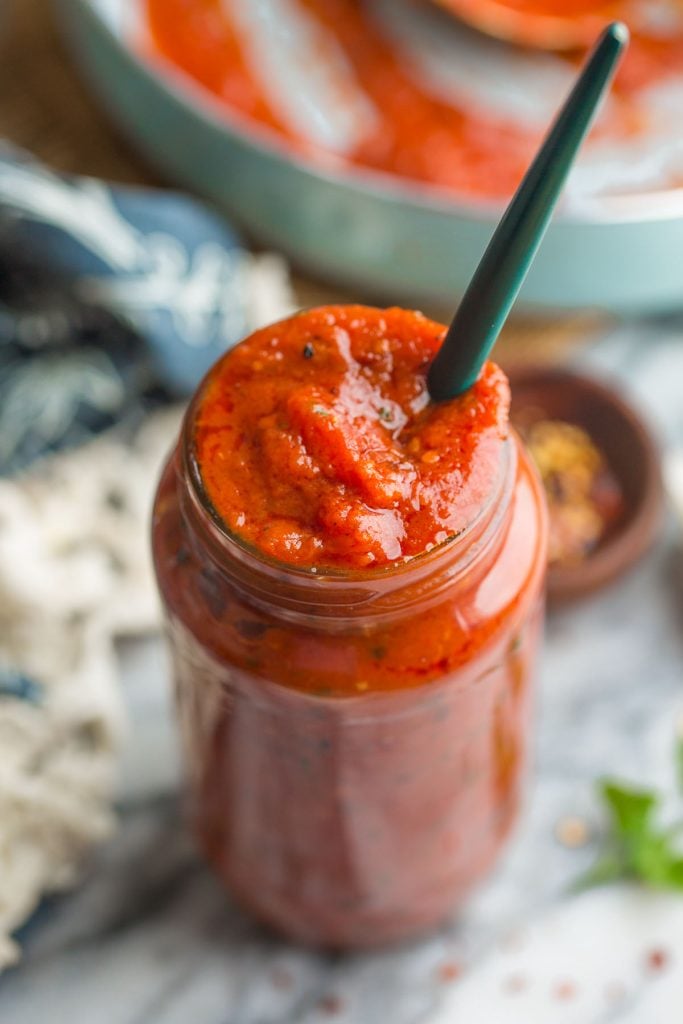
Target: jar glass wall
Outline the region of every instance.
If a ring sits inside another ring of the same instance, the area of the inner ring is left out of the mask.
[[[534,472],[514,435],[503,445],[499,475],[485,508],[463,534],[406,563],[371,571],[314,572],[272,561],[230,535],[205,498],[193,451],[191,406],[181,442],[164,471],[155,506],[153,536],[155,565],[166,614],[194,823],[202,848],[237,900],[267,922],[298,940],[331,946],[362,946],[397,940],[432,927],[453,911],[492,865],[518,813],[528,763],[532,677],[541,624],[546,532],[543,498]]]

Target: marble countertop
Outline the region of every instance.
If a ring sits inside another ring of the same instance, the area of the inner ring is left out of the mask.
[[[593,849],[568,850],[555,839],[555,823],[566,814],[595,818],[593,780],[606,772],[660,785],[670,785],[672,737],[683,712],[683,568],[675,525],[671,520],[656,550],[622,582],[578,607],[551,613],[540,674],[536,769],[526,812],[500,867],[456,922],[423,942],[373,954],[335,956],[298,949],[270,936],[236,910],[199,859],[183,826],[177,753],[171,717],[164,655],[159,640],[131,643],[121,649],[125,690],[131,717],[120,796],[121,829],[93,858],[80,888],[45,905],[23,932],[23,962],[0,979],[0,1020],[5,1024],[311,1024],[327,1020],[357,1024],[427,1024],[445,1003],[463,963],[476,963],[494,943],[565,898],[568,885],[592,860]],[[592,347],[581,359],[598,372],[616,374],[647,414],[664,447],[683,445],[683,326],[670,320],[623,326]],[[656,1024],[632,1007],[597,1017],[558,1016],[575,1024],[602,1024],[607,1021]],[[679,1022],[674,1009],[662,1024]]]

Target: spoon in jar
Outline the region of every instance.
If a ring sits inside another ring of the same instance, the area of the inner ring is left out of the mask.
[[[616,71],[617,64],[629,41],[629,32],[624,24],[615,21],[602,34],[494,233],[456,312],[442,344],[429,369],[427,383],[431,398],[437,402],[452,399],[472,387],[500,333],[541,243],[562,189],[580,146],[592,124],[599,104]]]
[[[463,22],[485,34],[510,43],[529,48],[558,51],[568,51],[588,47],[602,28],[625,6],[623,0],[585,0],[572,4],[573,11],[566,11],[566,6],[554,0],[539,0],[534,6],[523,0],[432,0]]]

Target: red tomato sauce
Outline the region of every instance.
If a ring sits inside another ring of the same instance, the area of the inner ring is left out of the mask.
[[[328,164],[353,164],[445,188],[461,195],[495,199],[509,196],[519,182],[540,141],[543,132],[475,103],[449,101],[429,89],[379,23],[355,0],[297,0],[300,7],[334,35],[357,82],[376,112],[374,124],[343,157],[302,136],[271,99],[264,83],[268,70],[256,66],[228,4],[219,0],[145,0],[151,39],[145,45],[148,57],[168,60],[211,92],[230,112],[271,130],[293,148]],[[641,89],[679,72],[683,64],[683,32],[671,32],[667,37],[636,32],[617,78],[608,111],[604,112],[596,133],[620,140],[640,131],[644,123],[637,96]],[[558,0],[509,0],[510,10],[540,14],[575,11],[577,16],[596,7],[590,0],[577,0],[569,5]],[[577,67],[583,56],[575,54],[556,58]],[[622,5],[610,4],[611,14]]]
[[[613,10],[624,4],[619,4],[618,0],[495,0],[496,6],[534,15],[561,16],[565,18],[590,14],[600,14],[606,9]],[[448,0],[444,0],[447,4]]]
[[[496,366],[487,365],[469,396],[433,408],[426,399],[425,370],[445,330],[417,313],[352,306],[308,311],[253,335],[218,362],[190,406],[178,451],[170,458],[158,489],[153,524],[154,561],[166,615],[195,827],[204,852],[237,900],[264,920],[298,940],[332,946],[371,945],[413,935],[443,920],[489,869],[518,814],[528,762],[532,677],[542,615],[542,588],[546,562],[546,525],[541,485],[514,433],[507,436],[507,383]]]
[[[582,50],[592,45],[609,22],[620,17],[624,9],[624,0],[513,0],[436,0],[444,9],[486,33],[518,45],[543,50]]]
[[[474,518],[490,492],[508,429],[509,389],[504,374],[492,363],[487,364],[474,386],[461,398],[437,405],[429,401],[425,374],[446,330],[419,314],[396,309],[382,311],[361,306],[338,306],[309,311],[255,333],[225,357],[209,378],[196,414],[195,439],[198,463],[209,500],[233,533],[268,556],[295,565],[352,569],[385,565],[418,555],[459,534]]]
[[[323,24],[333,29],[359,82],[381,116],[376,128],[358,144],[350,158],[353,163],[412,179],[483,196],[508,195],[518,183],[534,151],[535,136],[506,124],[503,118],[468,111],[428,95],[410,73],[395,48],[353,0],[304,0],[305,6]],[[230,109],[272,129],[297,147],[315,156],[310,144],[298,136],[270,104],[259,75],[250,66],[237,29],[217,0],[146,0],[155,51],[185,71],[219,98]]]

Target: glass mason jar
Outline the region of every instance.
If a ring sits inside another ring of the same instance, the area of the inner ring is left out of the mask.
[[[194,825],[205,854],[239,903],[295,940],[335,947],[373,945],[420,933],[447,917],[490,869],[518,813],[529,753],[532,674],[542,619],[546,542],[545,506],[537,478],[515,434],[502,447],[498,478],[479,516],[461,535],[406,563],[379,570],[316,572],[274,561],[232,536],[206,499],[193,448],[194,399],[177,448],[165,468],[156,499],[153,530],[154,559],[167,622]]]

